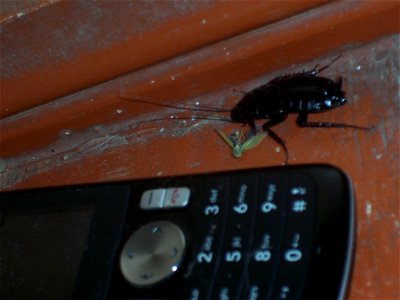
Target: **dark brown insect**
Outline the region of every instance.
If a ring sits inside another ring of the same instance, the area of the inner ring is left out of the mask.
[[[257,135],[256,120],[264,119],[267,121],[262,125],[262,129],[284,149],[286,154],[285,163],[288,161],[288,151],[283,139],[278,136],[271,128],[285,120],[289,114],[298,114],[297,125],[301,127],[310,127],[329,128],[333,127],[342,128],[349,128],[365,130],[370,130],[371,128],[342,123],[322,122],[308,122],[308,114],[321,113],[344,105],[347,101],[344,91],[342,89],[342,79],[340,76],[336,81],[323,77],[317,75],[332,65],[340,56],[338,56],[328,65],[318,68],[318,65],[309,71],[276,77],[269,82],[250,91],[244,94],[241,100],[230,110],[205,107],[183,107],[157,103],[144,100],[119,97],[121,99],[163,106],[165,107],[207,112],[230,112],[230,119],[222,116],[204,117],[199,118],[204,119],[218,120],[227,122],[240,123],[244,125],[249,125],[253,137]]]

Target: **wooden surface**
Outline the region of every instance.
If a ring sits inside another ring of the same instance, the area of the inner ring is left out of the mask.
[[[228,38],[287,17],[310,8],[328,2],[324,0],[298,2],[257,1],[250,5],[239,3],[191,1],[186,3],[180,2],[161,1],[150,3],[142,1],[62,1],[45,9],[38,9],[14,22],[5,22],[2,29],[2,42],[7,46],[2,49],[2,91],[5,103],[1,109],[1,117],[7,116],[80,90],[98,83],[148,66],[190,51]],[[7,99],[14,99],[11,103]]]
[[[239,159],[235,159],[213,128],[228,132],[241,126],[211,121],[150,120],[176,115],[190,117],[191,113],[119,100],[118,95],[142,98],[169,104],[188,103],[230,108],[242,97],[236,90],[247,91],[264,83],[278,75],[310,69],[317,64],[326,64],[341,52],[342,58],[321,74],[332,79],[343,76],[343,84],[349,103],[345,106],[327,113],[310,116],[310,120],[342,122],[375,127],[372,132],[344,129],[302,129],[295,125],[295,115],[274,129],[285,140],[289,150],[289,164],[314,163],[329,163],[343,169],[353,182],[357,208],[357,248],[349,299],[399,299],[399,252],[399,64],[399,4],[394,1],[341,2],[329,4],[316,1],[291,5],[273,7],[258,3],[256,7],[243,9],[237,4],[223,8],[229,18],[221,23],[221,7],[217,5],[190,4],[187,9],[171,4],[162,25],[145,21],[155,18],[165,4],[157,3],[151,9],[140,2],[146,15],[132,23],[131,28],[116,39],[102,39],[91,31],[93,24],[103,25],[97,34],[119,35],[118,27],[104,25],[126,22],[128,8],[122,6],[111,14],[106,4],[99,2],[70,8],[70,4],[57,2],[19,17],[15,11],[9,12],[10,18],[3,14],[0,33],[2,44],[1,95],[0,177],[2,190],[9,190],[93,182],[113,181],[279,165],[285,160],[282,150],[269,138]],[[60,33],[60,29],[82,30],[83,41],[74,40],[66,30]],[[95,8],[97,15],[87,15],[86,22],[78,22],[84,13]],[[63,57],[49,55],[49,41],[54,52],[65,53]],[[49,33],[39,43],[39,35],[45,31]],[[187,26],[184,31],[176,30],[178,24]],[[60,19],[61,14],[71,18]]]

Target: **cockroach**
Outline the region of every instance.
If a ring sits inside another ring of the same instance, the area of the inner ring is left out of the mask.
[[[308,71],[286,75],[276,77],[267,83],[245,93],[241,99],[231,110],[206,107],[190,106],[176,106],[158,103],[145,100],[122,97],[117,97],[121,99],[173,108],[191,110],[205,112],[230,112],[230,117],[228,118],[222,116],[200,117],[200,119],[209,119],[242,124],[250,127],[251,133],[246,140],[238,142],[218,130],[219,135],[229,144],[234,152],[236,146],[236,157],[240,157],[246,147],[243,147],[246,143],[252,146],[260,141],[266,133],[284,149],[285,153],[285,165],[289,159],[288,150],[283,139],[278,136],[271,128],[285,120],[289,114],[298,114],[296,122],[299,127],[335,128],[349,128],[365,130],[371,130],[372,128],[343,123],[319,122],[308,122],[308,115],[311,114],[324,112],[344,105],[347,101],[345,93],[342,89],[342,77],[338,77],[335,81],[325,77],[318,76],[322,71],[330,67],[341,55],[339,55],[327,65],[319,68],[319,65]],[[256,120],[266,119],[266,121],[262,126],[262,132],[257,132]]]

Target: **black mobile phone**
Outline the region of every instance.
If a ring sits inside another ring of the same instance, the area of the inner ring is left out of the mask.
[[[7,276],[3,273],[1,293],[2,297],[20,296],[25,292],[31,296],[85,299],[328,299],[344,299],[349,281],[354,243],[355,211],[351,183],[343,172],[329,165],[298,165],[141,180],[114,183],[3,193],[0,200],[2,219],[1,238],[6,241],[1,255]],[[53,264],[55,270],[39,267],[47,263]],[[17,244],[26,251],[14,251]],[[40,233],[48,242],[40,242]]]

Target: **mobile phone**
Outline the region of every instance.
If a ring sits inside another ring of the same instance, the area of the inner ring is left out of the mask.
[[[78,299],[319,299],[344,299],[350,278],[354,243],[355,210],[351,182],[342,171],[329,165],[298,165],[139,180],[122,182],[3,193],[0,201],[2,209],[2,235],[5,240],[6,249],[2,255],[9,262],[6,266],[7,273],[12,272],[20,287],[25,285],[31,296],[47,297],[45,291],[41,294],[34,288],[48,280],[48,292],[53,289],[51,296],[66,296]],[[30,216],[30,226],[34,226],[40,219],[47,231],[53,229],[53,237],[62,236],[57,243],[39,245],[29,232],[25,238],[21,233],[19,242],[15,237],[16,223],[24,219],[21,215]],[[32,270],[27,264],[40,264],[35,255],[46,263],[46,259],[59,267],[42,273]],[[14,280],[3,275],[4,285],[1,292],[3,296],[19,296],[18,291],[8,286]],[[58,277],[63,278],[70,273],[68,287],[54,287]],[[26,253],[14,253],[12,239],[14,243],[26,244]]]

